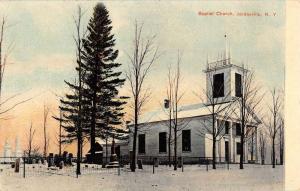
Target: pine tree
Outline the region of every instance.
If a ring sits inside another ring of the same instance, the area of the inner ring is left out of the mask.
[[[95,6],[93,15],[89,22],[87,29],[87,37],[83,39],[83,67],[86,72],[83,80],[87,87],[86,96],[90,104],[87,112],[90,117],[90,134],[89,134],[91,150],[91,158],[95,159],[95,145],[96,137],[104,138],[116,130],[115,126],[121,124],[121,119],[125,113],[122,112],[125,102],[125,97],[118,97],[119,92],[118,88],[124,84],[125,79],[120,78],[121,72],[116,71],[121,64],[114,62],[118,55],[118,50],[114,50],[115,42],[114,35],[110,33],[112,29],[111,22],[108,11],[102,3],[100,3]]]

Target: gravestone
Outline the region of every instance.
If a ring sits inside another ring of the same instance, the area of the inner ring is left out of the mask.
[[[119,166],[119,164],[116,153],[115,152],[115,144],[114,135],[113,133],[113,138],[112,142],[111,151],[110,161],[108,165],[106,165],[106,168],[118,168]]]
[[[47,163],[48,161],[48,167],[54,166],[54,162],[53,153],[49,153],[48,159]]]
[[[133,151],[129,151],[129,158],[130,164],[130,168],[132,168],[133,164],[132,163],[133,155]]]
[[[59,162],[60,162],[58,154],[55,154],[54,157],[54,164],[57,168],[59,166]]]
[[[67,151],[64,151],[62,156],[64,163],[67,163],[67,159],[68,153]]]
[[[182,166],[182,157],[178,157],[178,163],[177,161],[178,165],[177,164],[178,168],[181,168]]]
[[[154,166],[157,167],[159,166],[159,163],[158,158],[155,157],[154,160]]]
[[[19,172],[20,162],[20,158],[18,158],[17,160],[16,158],[15,167],[15,172],[18,173]]]
[[[138,169],[143,169],[142,162],[142,160],[140,158],[138,161],[137,159]]]
[[[69,153],[68,158],[68,165],[72,165],[73,154],[71,153]]]
[[[58,165],[59,169],[62,169],[64,166],[64,161],[61,160],[59,163],[59,167]]]

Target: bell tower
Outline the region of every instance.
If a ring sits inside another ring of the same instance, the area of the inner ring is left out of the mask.
[[[206,70],[203,71],[206,73],[206,84],[207,104],[218,103],[222,103],[231,101],[234,99],[242,96],[242,82],[244,74],[248,71],[232,60],[229,49],[227,45],[226,38],[226,34],[225,36],[226,48],[220,60],[218,57],[217,61],[209,62],[207,58],[207,65]]]

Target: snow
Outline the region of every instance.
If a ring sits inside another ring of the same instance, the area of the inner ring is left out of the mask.
[[[21,173],[17,174],[12,172],[9,174],[10,169],[3,169],[3,172],[0,172],[0,191],[22,190],[26,191],[33,190],[41,190],[46,191],[51,190],[62,191],[97,190],[114,191],[118,190],[125,191],[148,191],[152,190],[159,191],[165,190],[180,191],[201,191],[220,190],[224,191],[247,190],[263,191],[267,190],[278,191],[284,190],[284,166],[278,166],[274,169],[269,165],[245,165],[245,170],[239,170],[237,165],[230,165],[229,171],[226,165],[221,166],[216,170],[212,170],[211,167],[206,172],[206,166],[188,165],[184,165],[184,173],[180,167],[176,172],[166,166],[160,166],[155,169],[155,174],[152,173],[152,166],[145,165],[143,170],[138,169],[135,173],[130,172],[129,167],[122,168],[118,177],[118,169],[103,169],[95,165],[93,169],[91,165],[87,169],[83,169],[84,174],[78,178],[72,173],[75,168],[70,167],[68,173],[61,173],[61,175],[46,173],[28,175],[24,180]]]

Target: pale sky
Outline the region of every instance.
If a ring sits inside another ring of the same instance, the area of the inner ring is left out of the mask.
[[[231,52],[231,57],[239,62],[243,62],[256,71],[257,80],[267,89],[275,87],[283,87],[284,82],[285,40],[285,2],[256,2],[252,1],[240,3],[236,1],[228,1],[221,3],[215,2],[166,2],[156,1],[136,2],[126,1],[122,2],[114,1],[103,1],[109,11],[116,40],[116,48],[120,51],[118,62],[123,64],[122,70],[126,69],[129,62],[126,54],[131,52],[132,39],[135,20],[143,22],[145,35],[157,34],[156,42],[163,54],[154,67],[146,83],[152,88],[153,95],[148,108],[160,108],[159,102],[165,98],[164,91],[167,81],[166,76],[168,64],[176,64],[177,49],[183,51],[182,66],[183,84],[182,88],[185,92],[185,103],[194,103],[199,100],[193,95],[193,91],[205,86],[203,69],[205,68],[207,56],[211,60],[216,59],[219,53],[223,52],[225,47],[224,34],[227,34]],[[7,97],[16,93],[22,93],[21,99],[36,96],[33,100],[17,108],[9,114],[13,118],[7,121],[0,121],[0,153],[6,137],[13,146],[15,136],[19,135],[25,148],[26,136],[31,120],[38,132],[36,139],[38,143],[41,135],[42,113],[43,102],[50,106],[52,114],[57,113],[57,100],[52,92],[61,94],[67,90],[63,80],[73,81],[75,77],[74,68],[75,48],[72,36],[74,31],[73,15],[76,15],[77,5],[81,5],[86,12],[84,16],[84,23],[87,23],[92,14],[93,8],[97,2],[81,2],[77,1],[67,2],[54,1],[50,2],[0,2],[0,16],[6,16],[8,24],[13,26],[7,29],[5,38],[6,42],[14,42],[15,47],[9,58],[10,63],[7,67],[4,78],[3,97]],[[263,17],[211,16],[198,16],[199,11],[247,12],[276,13],[276,16]],[[53,136],[58,124],[49,118],[49,133]],[[125,94],[128,87],[124,86],[121,92]],[[56,149],[54,142],[49,149]]]

